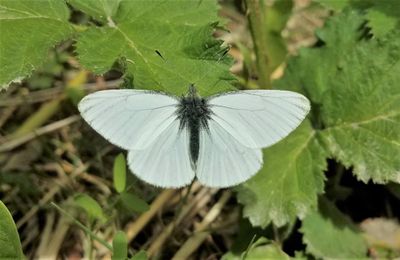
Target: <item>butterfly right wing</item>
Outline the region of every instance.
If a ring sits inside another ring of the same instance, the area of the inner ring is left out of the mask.
[[[208,100],[212,113],[211,120],[215,121],[238,141],[244,145],[251,148],[262,148],[270,146],[281,140],[300,125],[310,110],[310,102],[306,97],[296,92],[279,90],[246,90],[242,91],[232,92],[212,97]]]
[[[82,116],[92,128],[113,144],[127,150],[138,149],[143,149],[149,146],[162,133],[173,123],[176,118],[176,111],[179,101],[172,97],[159,93],[143,90],[123,89],[99,91],[85,96],[79,104],[78,108]]]
[[[128,154],[128,164],[131,171],[142,180],[153,185],[165,188],[177,188],[185,186],[191,183],[195,175],[195,174],[191,166],[191,162],[189,152],[189,144],[190,140],[189,135],[189,130],[186,128],[180,129],[180,120],[177,119],[168,126],[166,130],[161,133],[147,148],[140,150],[131,150]]]

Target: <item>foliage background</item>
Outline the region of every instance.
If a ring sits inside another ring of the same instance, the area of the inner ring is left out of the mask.
[[[26,257],[104,257],[141,259],[151,256],[237,259],[241,257],[256,258],[391,258],[400,256],[399,228],[400,170],[400,54],[399,5],[396,1],[330,0],[220,1],[109,1],[0,0],[0,84],[3,89],[0,99],[0,198],[6,205],[1,204],[0,215],[10,223],[16,222],[20,240],[12,224],[0,225],[0,257],[21,257],[21,247]],[[201,94],[205,96],[237,88],[275,88],[301,92],[312,101],[312,110],[306,121],[287,138],[264,151],[265,166],[253,179],[238,187],[223,191],[194,185],[190,190],[159,190],[144,184],[127,172],[123,153],[106,142],[83,123],[77,113],[76,104],[87,93],[101,89],[121,87],[160,90],[177,95],[185,94],[189,83],[195,83]]]

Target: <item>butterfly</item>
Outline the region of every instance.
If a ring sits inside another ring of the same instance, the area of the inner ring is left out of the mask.
[[[296,92],[277,90],[252,90],[234,91],[207,97],[199,96],[194,86],[190,84],[188,93],[181,97],[172,96],[162,92],[133,89],[120,89],[99,91],[85,96],[78,105],[81,115],[90,126],[111,143],[128,151],[128,167],[140,179],[152,185],[167,188],[178,188],[188,185],[196,178],[204,185],[210,187],[230,187],[246,181],[258,172],[263,164],[262,149],[278,142],[295,129],[304,120],[310,109],[310,103],[306,97]]]

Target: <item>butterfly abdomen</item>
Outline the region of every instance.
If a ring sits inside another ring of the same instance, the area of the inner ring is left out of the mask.
[[[207,123],[210,118],[211,112],[207,103],[205,99],[195,96],[187,96],[182,98],[179,107],[177,111],[178,117],[180,120],[180,126],[181,130],[188,130],[190,137],[189,147],[190,155],[193,167],[195,167],[199,154],[200,144],[199,139],[200,135],[200,131],[205,128],[205,129],[209,128]]]

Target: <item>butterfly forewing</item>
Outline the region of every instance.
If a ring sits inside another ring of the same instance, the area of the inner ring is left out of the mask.
[[[269,146],[284,138],[300,124],[309,111],[310,107],[309,101],[302,95],[294,92],[274,90],[248,90],[244,91],[233,92],[216,96],[209,99],[208,103],[213,114],[211,119],[216,122],[232,136],[243,145],[252,148],[261,148]]]
[[[80,102],[78,107],[81,114],[91,127],[112,143],[120,147],[128,150],[135,149],[144,149],[149,145],[164,131],[173,123],[176,118],[175,114],[177,105],[179,101],[172,97],[163,94],[141,90],[104,90],[88,95]]]

